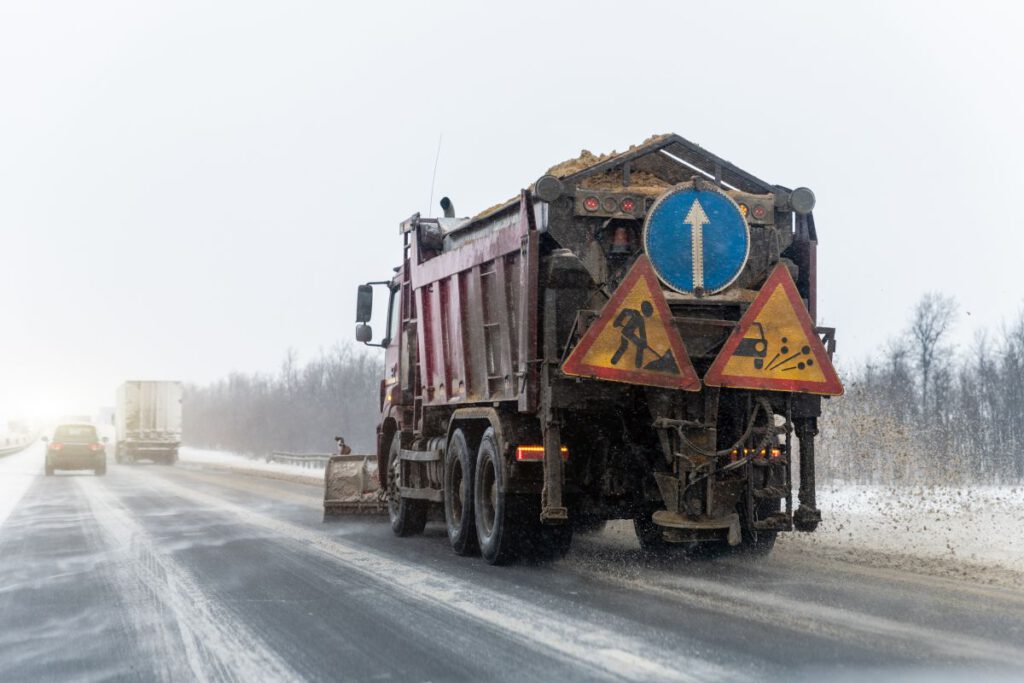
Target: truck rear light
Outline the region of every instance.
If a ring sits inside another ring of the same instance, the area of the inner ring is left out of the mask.
[[[519,462],[536,462],[543,461],[544,457],[544,447],[541,445],[530,445],[526,446],[518,446],[516,449],[515,459]],[[566,446],[561,446],[561,454],[563,460],[568,460],[568,450]]]
[[[621,201],[620,206],[622,212],[628,213],[632,213],[636,207],[636,202],[631,198],[626,198]]]
[[[738,203],[738,206],[742,215],[745,219],[748,215],[749,211],[749,209],[747,205],[743,203]]]
[[[92,451],[99,451],[102,447],[100,443],[93,443],[89,445],[89,449]]]
[[[763,448],[758,451],[749,448],[737,449],[732,449],[729,454],[730,460],[735,461],[741,457],[753,457],[762,459],[767,458],[775,459],[781,457],[782,453],[782,449],[777,447],[771,448]]]
[[[50,446],[51,451],[52,450],[60,450],[63,448],[63,444],[59,442],[52,442]]]
[[[584,199],[584,207],[589,211],[596,211],[600,207],[600,203],[597,197],[591,196]]]
[[[765,218],[767,214],[767,208],[763,205],[757,204],[752,208],[751,212],[754,218],[761,220]]]

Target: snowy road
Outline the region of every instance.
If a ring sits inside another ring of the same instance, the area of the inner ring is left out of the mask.
[[[551,565],[496,568],[451,554],[442,527],[433,523],[422,538],[397,539],[382,521],[360,519],[325,525],[320,522],[321,490],[315,486],[196,467],[112,466],[106,477],[78,474],[42,477],[42,449],[37,447],[0,461],[0,680],[473,680],[850,680],[903,678],[910,670],[929,680],[1016,680],[1024,665],[1024,592],[838,560],[809,546],[796,546],[760,561],[660,562],[643,557],[618,526],[596,537],[579,537],[567,559]]]

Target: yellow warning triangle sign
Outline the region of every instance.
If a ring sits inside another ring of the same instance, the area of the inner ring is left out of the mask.
[[[589,327],[562,366],[564,374],[621,382],[694,391],[701,390],[701,383],[691,363],[675,324],[656,275],[646,255],[641,255],[612,296],[595,322]]]
[[[822,395],[842,395],[843,387],[824,347],[814,329],[814,325],[787,268],[780,263],[775,268],[704,376],[705,385],[747,389],[807,393]]]

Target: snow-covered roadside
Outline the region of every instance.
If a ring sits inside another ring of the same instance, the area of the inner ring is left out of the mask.
[[[934,487],[847,486],[822,486],[817,494],[824,521],[813,534],[792,533],[781,535],[777,550],[783,552],[816,549],[847,561],[900,566],[893,558],[907,558],[906,568],[947,575],[969,576],[983,582],[1004,582],[1015,573],[1021,579],[1010,581],[1021,586],[1024,576],[1024,486]]]
[[[306,468],[296,465],[267,462],[263,459],[253,458],[230,452],[183,447],[179,453],[179,461],[187,465],[225,469],[230,469],[253,474],[322,486],[324,479],[324,468]]]
[[[817,496],[824,520],[815,533],[792,532],[780,535],[775,555],[810,553],[849,563],[893,568],[940,576],[968,577],[983,583],[1024,586],[1024,486],[962,488],[944,487],[844,486],[820,486]],[[228,469],[249,474],[323,486],[323,470],[274,463],[222,451],[182,448],[181,461],[187,465]],[[632,546],[636,543],[630,522],[611,523],[602,540]]]
[[[43,464],[44,456],[42,444],[37,443],[17,453],[0,458],[0,527],[14,509],[36,477],[43,475]]]

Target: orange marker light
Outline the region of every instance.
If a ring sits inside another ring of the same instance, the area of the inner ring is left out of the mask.
[[[515,460],[521,462],[536,462],[543,461],[544,457],[544,447],[541,445],[530,445],[526,446],[518,446],[516,449]],[[568,460],[568,448],[565,446],[561,446],[561,452],[563,460]]]

